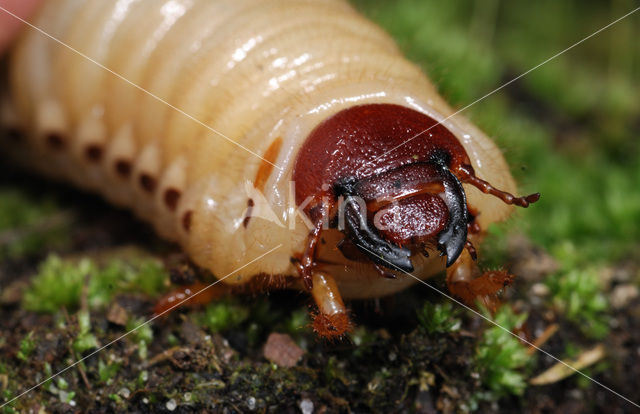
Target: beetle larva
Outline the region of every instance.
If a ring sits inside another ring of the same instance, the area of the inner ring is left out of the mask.
[[[26,30],[10,58],[10,96],[3,100],[3,126],[21,133],[19,139],[3,141],[3,151],[27,166],[99,193],[115,204],[133,209],[140,217],[153,224],[160,236],[179,242],[194,262],[217,275],[226,275],[277,244],[282,247],[224,280],[225,285],[242,285],[260,278],[266,287],[285,287],[310,291],[319,309],[313,325],[322,336],[342,335],[350,326],[342,298],[371,298],[395,293],[416,281],[406,271],[424,279],[447,268],[447,282],[452,293],[468,301],[491,293],[477,281],[490,283],[493,273],[474,279],[473,247],[489,224],[506,218],[513,204],[526,206],[539,196],[514,197],[515,185],[502,155],[489,138],[462,117],[454,114],[422,72],[400,55],[391,38],[340,0],[119,0],[115,1],[49,0],[39,12],[33,24],[71,48],[63,47],[35,30]]]

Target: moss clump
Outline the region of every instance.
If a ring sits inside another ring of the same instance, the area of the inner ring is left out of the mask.
[[[153,341],[153,331],[150,323],[146,323],[146,320],[142,318],[130,319],[126,325],[126,331],[130,332],[129,337],[131,341],[137,344],[139,357],[143,360],[147,359],[148,353],[148,345]]]
[[[19,345],[19,349],[16,356],[19,359],[23,361],[27,361],[32,353],[36,347],[36,343],[33,337],[33,331],[31,331],[20,341]]]
[[[209,304],[203,312],[196,316],[198,323],[207,327],[211,333],[224,331],[240,325],[250,316],[250,309],[235,299],[230,298],[225,300],[220,301]]]
[[[97,339],[91,332],[91,327],[90,316],[88,311],[81,311],[77,313],[78,323],[78,333],[73,343],[73,349],[80,354],[88,350],[96,348],[99,346]]]
[[[421,328],[424,329],[427,334],[432,335],[453,332],[459,330],[461,323],[460,319],[457,316],[457,311],[451,302],[447,302],[438,304],[434,304],[430,302],[425,302],[422,308],[416,312]]]
[[[597,269],[589,268],[583,270],[577,269],[559,273],[547,279],[546,283],[552,293],[552,303],[568,320],[572,322],[587,336],[596,339],[604,338],[608,334],[609,330],[607,311],[608,307],[607,299],[601,291],[600,274]]]
[[[8,258],[18,259],[38,252],[44,249],[52,249],[64,247],[68,242],[68,229],[70,225],[69,215],[62,211],[55,201],[49,198],[39,197],[33,197],[26,193],[15,188],[0,188],[0,260]]]
[[[93,270],[91,263],[87,258],[76,263],[65,262],[57,256],[53,255],[40,265],[39,271],[23,298],[23,305],[25,309],[44,312],[54,312],[62,307],[73,308],[78,307],[84,277],[89,275]]]
[[[2,409],[3,414],[13,414],[17,412],[15,408],[14,409],[11,405],[7,405]],[[4,397],[7,401],[8,400],[12,398],[12,394],[4,392]]]
[[[121,364],[113,362],[109,362],[105,363],[101,358],[98,362],[98,375],[100,382],[101,382],[109,386],[113,381],[119,370],[120,370]]]
[[[482,384],[489,391],[485,394],[479,394],[478,398],[492,401],[509,394],[522,395],[526,387],[526,375],[524,371],[526,367],[532,359],[527,353],[525,348],[511,332],[522,325],[527,318],[527,314],[516,314],[507,306],[502,306],[495,315],[493,319],[497,326],[491,326],[484,331],[476,349],[476,364]]]
[[[157,294],[168,276],[163,266],[158,262],[148,259],[131,264],[118,260],[112,261],[102,268],[90,259],[86,258],[77,261],[73,260],[64,260],[55,255],[50,255],[41,265],[38,273],[33,279],[30,287],[26,290],[23,300],[24,309],[42,312],[54,312],[63,307],[70,309],[76,309],[79,304],[82,290],[86,278],[88,285],[88,304],[91,309],[99,308],[107,305],[117,292],[141,292],[151,295]]]
[[[305,331],[305,328],[309,328],[310,324],[309,312],[305,309],[298,309],[293,311],[286,320],[283,328],[285,332],[289,333],[295,336]]]

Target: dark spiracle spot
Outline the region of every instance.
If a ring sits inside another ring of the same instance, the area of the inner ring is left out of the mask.
[[[149,193],[153,193],[156,187],[157,182],[156,179],[149,174],[145,173],[141,173],[139,177],[139,181],[141,186],[145,191]]]
[[[255,204],[253,200],[252,199],[248,199],[247,205],[247,209],[245,217],[243,221],[243,225],[246,229],[250,221],[252,215],[252,211]]]
[[[181,195],[180,191],[174,188],[170,188],[164,191],[164,202],[168,209],[172,211],[176,211],[177,204]]]
[[[189,232],[191,228],[192,217],[193,211],[191,210],[187,210],[182,217],[182,225],[185,231]]]
[[[104,151],[103,147],[101,145],[97,144],[90,144],[92,145],[88,145],[85,149],[85,155],[88,160],[95,163],[99,162],[102,158]]]
[[[130,161],[124,159],[120,159],[115,162],[115,170],[119,176],[120,175],[123,178],[127,178],[131,175],[132,165]]]
[[[47,134],[46,133],[46,138],[45,138],[48,145],[51,149],[57,150],[61,150],[65,148],[66,144],[66,140],[64,136],[60,133],[55,132],[51,132]]]

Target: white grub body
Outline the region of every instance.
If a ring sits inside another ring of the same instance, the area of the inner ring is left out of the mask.
[[[24,131],[23,141],[2,144],[4,153],[41,172],[103,195],[112,203],[128,208],[153,225],[161,236],[178,242],[194,262],[221,278],[277,245],[283,246],[237,272],[224,282],[241,285],[257,274],[299,276],[290,258],[303,250],[309,229],[296,211],[290,187],[293,165],[300,146],[318,123],[345,108],[366,103],[392,103],[409,107],[442,121],[454,112],[443,100],[421,70],[403,58],[388,35],[354,11],[348,3],[338,0],[48,0],[31,23],[87,57],[83,56],[28,27],[11,55],[9,75],[10,95],[3,100],[4,126]],[[344,298],[377,297],[403,289],[415,280],[401,273],[396,280],[381,278],[372,265],[348,261],[334,246],[343,235],[334,230],[323,233],[327,243],[321,246],[318,259],[332,264],[322,268],[334,277]],[[458,114],[442,122],[465,146],[478,176],[507,191],[516,190],[506,164],[495,143]],[[253,185],[258,170],[265,162],[181,113],[175,107],[262,157],[276,138],[283,141],[270,173],[264,186],[264,199],[280,223],[255,217],[243,226],[248,201],[247,183]],[[476,220],[482,228],[507,216],[510,206],[465,184],[469,205],[480,213]],[[415,260],[415,276],[425,278],[445,269],[443,257]],[[88,57],[146,91],[142,91],[90,61]],[[173,210],[166,201],[169,191],[178,199]],[[51,137],[63,139],[62,149],[51,146]],[[90,149],[101,150],[97,160],[89,158]]]

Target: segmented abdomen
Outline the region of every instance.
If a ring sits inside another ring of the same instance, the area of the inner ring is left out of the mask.
[[[255,273],[295,274],[288,258],[301,247],[308,228],[299,224],[292,230],[291,221],[301,221],[290,209],[288,195],[292,164],[299,146],[316,123],[342,108],[363,102],[384,102],[429,107],[441,118],[451,113],[421,72],[399,55],[389,36],[353,11],[347,3],[337,0],[92,0],[49,0],[32,23],[75,50],[73,51],[34,30],[27,30],[15,51],[11,68],[11,105],[4,117],[27,133],[22,142],[9,147],[14,156],[33,167],[98,192],[117,204],[134,209],[139,216],[153,223],[162,236],[179,241],[196,262],[222,275],[281,242],[284,247],[261,262],[244,269],[235,283]],[[280,223],[257,220],[242,226],[248,200],[246,182],[260,187]]]

